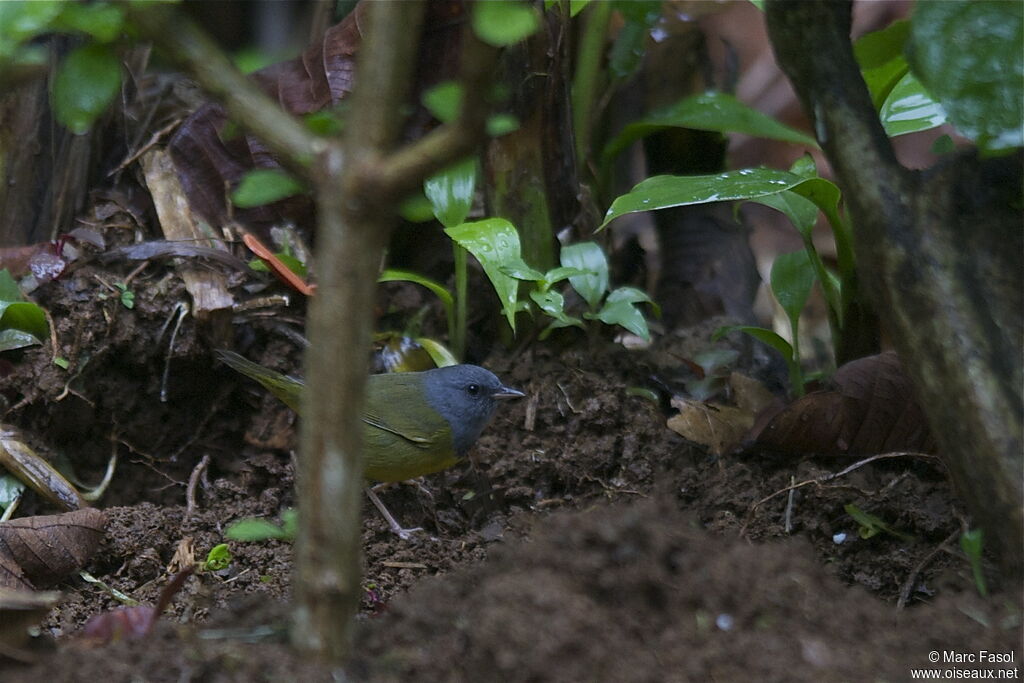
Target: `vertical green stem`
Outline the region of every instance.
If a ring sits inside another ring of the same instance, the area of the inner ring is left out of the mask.
[[[788,364],[793,396],[798,398],[803,396],[805,392],[801,363],[801,358],[798,323],[799,325],[799,317],[790,319],[792,338],[793,357]]]
[[[453,240],[454,267],[455,271],[455,296],[456,300],[454,325],[450,319],[449,326],[453,353],[461,362],[464,358],[467,323],[467,251]]]
[[[589,151],[593,117],[593,107],[601,73],[606,35],[613,4],[604,1],[591,3],[585,10],[585,21],[577,58],[576,74],[572,90],[572,103],[577,163],[581,165],[585,162]]]

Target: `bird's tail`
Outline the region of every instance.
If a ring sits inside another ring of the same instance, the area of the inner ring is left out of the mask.
[[[301,393],[305,384],[301,381],[269,369],[248,360],[236,353],[225,350],[216,350],[215,352],[218,358],[235,370],[244,375],[259,382],[278,399],[297,412],[300,408]]]

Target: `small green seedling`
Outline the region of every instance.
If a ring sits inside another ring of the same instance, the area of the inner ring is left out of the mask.
[[[278,525],[263,518],[251,518],[241,520],[231,525],[227,530],[225,535],[230,540],[246,542],[259,542],[274,539],[289,541],[293,541],[297,533],[297,515],[295,510],[290,509],[284,511],[281,516],[282,523]]]
[[[859,525],[858,533],[862,539],[868,539],[883,532],[905,541],[913,539],[911,535],[898,531],[894,529],[878,517],[865,512],[852,504],[846,504],[844,509]]]
[[[129,289],[127,283],[115,283],[115,287],[121,292],[120,297],[120,301],[123,306],[128,309],[133,309],[135,304],[135,293]]]
[[[203,571],[218,571],[223,570],[229,567],[232,560],[232,555],[227,544],[223,543],[215,546],[210,550],[202,567]]]
[[[987,597],[988,593],[985,579],[982,568],[983,533],[981,529],[976,529],[963,532],[960,539],[960,545],[969,560],[972,570],[974,581],[979,594],[983,597]]]

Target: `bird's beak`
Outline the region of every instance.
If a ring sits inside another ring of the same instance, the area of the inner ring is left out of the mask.
[[[525,396],[524,392],[508,387],[502,386],[499,390],[492,394],[491,397],[496,400],[508,400],[518,398]]]

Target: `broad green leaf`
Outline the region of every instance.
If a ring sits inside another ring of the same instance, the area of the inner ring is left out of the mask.
[[[9,303],[16,301],[20,301],[24,299],[23,293],[7,268],[4,268],[0,270],[0,303],[5,302]]]
[[[805,249],[796,252],[778,255],[773,264],[770,276],[771,290],[790,320],[795,334],[799,317],[806,303],[815,279],[815,272],[809,255]]]
[[[879,117],[887,134],[891,137],[927,130],[940,126],[946,122],[946,114],[941,105],[932,98],[913,74],[908,71],[892,89],[880,108]]]
[[[230,525],[225,532],[225,537],[231,540],[246,542],[255,542],[276,539],[287,540],[293,537],[284,526],[279,526],[265,519],[250,518],[241,520]]]
[[[482,40],[496,47],[503,47],[521,41],[534,33],[540,25],[540,19],[538,15],[528,3],[520,0],[490,0],[473,4],[472,25],[475,33]]]
[[[596,310],[609,288],[609,277],[607,259],[602,249],[595,242],[586,242],[562,247],[560,261],[563,266],[588,271],[588,274],[568,277],[571,285],[587,303],[591,310]]]
[[[541,311],[558,322],[557,327],[574,326],[583,327],[582,321],[576,317],[567,315],[564,310],[564,298],[561,293],[553,290],[537,291],[530,291],[530,297]]]
[[[819,209],[814,203],[804,197],[789,190],[786,190],[778,193],[754,198],[748,201],[770,207],[786,215],[792,223],[805,239],[809,239],[811,235],[819,214]]]
[[[0,58],[12,55],[20,44],[48,31],[51,25],[63,8],[63,3],[54,2],[20,1],[8,0],[0,3]]]
[[[499,218],[491,218],[467,223],[445,229],[446,234],[475,257],[480,263],[496,292],[502,304],[504,313],[512,330],[515,331],[515,307],[518,297],[518,280],[502,272],[502,266],[521,262],[521,249],[519,237],[514,226],[507,220]]]
[[[817,167],[813,157],[809,153],[805,153],[792,164],[789,170],[792,173],[801,177],[808,178],[818,177]]]
[[[416,342],[427,352],[431,359],[437,367],[447,367],[459,364],[459,362],[451,351],[441,343],[431,338],[423,337],[417,337]]]
[[[85,133],[118,93],[121,85],[121,62],[109,46],[93,43],[77,48],[68,55],[59,66],[52,88],[52,102],[57,119],[75,134]]]
[[[660,317],[661,313],[660,306],[645,292],[637,288],[629,286],[624,286],[615,289],[611,292],[606,300],[606,304],[627,303],[633,304],[638,303],[646,303],[651,305],[656,316]]]
[[[289,253],[281,252],[275,252],[275,255],[281,263],[293,272],[303,278],[307,277],[308,271],[306,265],[293,255]],[[260,259],[254,259],[248,262],[249,269],[259,272],[269,272],[269,269],[264,261]]]
[[[541,282],[545,280],[546,275],[532,268],[521,259],[517,261],[507,263],[501,267],[502,272],[518,280],[530,282]]]
[[[805,178],[786,171],[762,168],[736,170],[714,175],[690,176],[657,176],[644,180],[627,193],[615,199],[607,212],[600,229],[616,218],[630,213],[721,201],[750,200],[790,190],[814,202],[834,226],[839,222],[838,203],[842,194],[834,183],[819,177]]]
[[[505,113],[499,113],[488,117],[486,124],[486,134],[492,137],[499,137],[515,131],[520,128],[520,122],[515,116]]]
[[[543,283],[548,287],[570,277],[592,275],[597,274],[592,271],[580,268],[564,266],[560,266],[552,269],[543,275]]]
[[[344,117],[342,112],[336,109],[334,110],[322,110],[308,114],[303,117],[303,121],[307,129],[314,134],[326,137],[339,135],[342,131],[344,127]]]
[[[120,8],[109,4],[99,3],[88,4],[79,2],[65,2],[61,12],[53,23],[55,28],[68,32],[77,31],[87,34],[100,42],[106,43],[114,41],[120,35],[123,21],[123,16]]]
[[[574,17],[588,5],[591,0],[570,0],[569,4],[570,12],[570,17]],[[549,10],[554,7],[560,4],[560,0],[545,0],[544,4],[545,10]]]
[[[894,86],[910,68],[904,56],[904,52],[910,29],[910,21],[898,20],[883,29],[866,34],[856,41],[854,48],[855,55],[877,111],[880,108]]]
[[[749,0],[754,6],[763,11],[764,9],[763,4],[764,0]]]
[[[424,194],[431,203],[435,217],[446,227],[453,227],[464,222],[472,206],[477,173],[477,164],[476,157],[468,157],[427,179],[424,183]]]
[[[649,342],[650,336],[646,320],[636,304],[625,301],[607,301],[596,314],[584,314],[588,318],[595,318],[609,325],[618,325]]]
[[[983,151],[1000,152],[1024,145],[1024,49],[1024,3],[987,0],[947,0],[943,2],[916,2],[911,22],[911,41],[908,57],[912,70],[935,99],[941,103],[950,121],[960,133],[976,142]]]
[[[15,329],[4,329],[0,331],[0,352],[13,350],[43,343],[40,339],[24,331]]]
[[[462,86],[454,81],[445,81],[427,90],[422,96],[422,102],[435,118],[444,123],[448,123],[456,120],[462,101]]]
[[[740,332],[748,335],[770,346],[778,351],[788,363],[794,360],[794,353],[792,345],[774,331],[754,326],[738,325],[736,326],[727,326],[719,328],[712,336],[712,340],[718,340],[725,336],[734,332]]]
[[[452,294],[442,285],[434,280],[410,271],[395,269],[385,269],[378,278],[378,283],[403,281],[423,286],[435,294],[441,301],[446,311],[448,319],[452,319],[454,307],[454,300]]]
[[[3,351],[39,343],[47,336],[49,329],[45,314],[41,308],[34,303],[26,301],[17,285],[7,269],[1,269],[0,274],[0,332],[3,336]]]
[[[278,169],[255,169],[245,173],[238,187],[231,195],[231,199],[235,206],[242,208],[249,208],[272,203],[303,192],[304,188],[301,183],[285,171]]]
[[[618,0],[612,5],[625,20],[613,44],[608,57],[608,70],[615,79],[621,80],[629,77],[635,73],[642,61],[650,29],[658,20],[662,12],[662,3],[658,0]]]
[[[417,191],[416,193],[406,198],[400,205],[398,210],[403,219],[415,223],[419,223],[434,220],[433,208],[430,202],[421,191]]]
[[[796,143],[817,149],[818,145],[812,137],[789,127],[737,100],[734,96],[723,93],[707,93],[687,97],[674,104],[654,112],[640,120],[629,124],[607,144],[603,153],[605,164],[636,140],[669,127],[687,128],[726,133],[741,133],[757,137]]]
[[[791,189],[805,179],[788,172],[763,168],[730,171],[713,175],[685,176],[654,176],[641,182],[629,192],[616,198],[607,212],[601,227],[605,226],[617,217],[631,213],[688,205],[722,201],[746,200]]]

